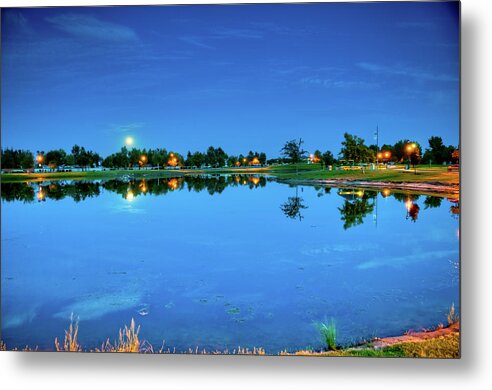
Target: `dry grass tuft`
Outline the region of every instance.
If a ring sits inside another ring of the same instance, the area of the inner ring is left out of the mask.
[[[124,329],[119,329],[119,337],[117,341],[112,345],[108,338],[105,343],[101,347],[101,349],[96,349],[96,352],[131,352],[135,353],[142,352],[152,352],[152,346],[148,343],[149,348],[145,348],[145,350],[140,351],[141,344],[138,337],[140,326],[136,327],[133,317],[131,321],[130,328],[125,325]]]
[[[455,312],[455,310],[454,303],[453,303],[450,308],[448,315],[447,314],[448,325],[451,325],[457,322],[459,319],[458,315]]]
[[[57,338],[55,338],[55,348],[58,352],[62,351],[69,352],[79,352],[83,350],[77,340],[78,336],[78,319],[74,325],[73,317],[72,313],[69,329],[65,331],[64,344],[62,348]]]

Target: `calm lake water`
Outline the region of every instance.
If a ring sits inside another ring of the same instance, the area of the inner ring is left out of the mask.
[[[86,349],[97,347],[108,338],[117,339],[118,330],[134,318],[141,327],[140,336],[159,349],[162,344],[181,352],[196,347],[212,350],[241,347],[264,347],[268,353],[305,348],[322,349],[323,345],[316,323],[333,319],[337,325],[339,343],[350,343],[373,337],[395,335],[444,323],[451,304],[459,310],[459,203],[452,199],[396,194],[389,191],[353,190],[304,186],[293,187],[257,176],[222,176],[218,177],[86,182],[2,183],[1,336],[8,347],[38,346],[42,349],[53,349],[55,336],[62,340],[72,312],[79,320],[79,340]]]

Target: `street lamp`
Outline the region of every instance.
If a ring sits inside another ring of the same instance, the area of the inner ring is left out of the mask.
[[[410,168],[411,160],[411,155],[415,150],[417,147],[416,143],[412,143],[407,145],[406,148],[408,155],[409,168]],[[416,175],[416,167],[414,164],[414,172]]]
[[[36,160],[39,166],[41,166],[44,158],[43,155],[39,154],[38,156],[37,154]]]

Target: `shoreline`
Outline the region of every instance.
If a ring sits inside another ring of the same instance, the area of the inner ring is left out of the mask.
[[[432,194],[445,197],[458,198],[460,194],[459,175],[458,180],[446,181],[450,177],[445,177],[441,182],[440,177],[420,177],[416,180],[406,180],[408,176],[403,175],[386,177],[354,177],[352,173],[349,177],[344,171],[333,177],[323,177],[327,171],[299,171],[300,177],[293,177],[282,168],[274,167],[253,167],[251,168],[231,168],[176,170],[122,170],[100,171],[68,172],[28,173],[1,174],[0,179],[2,183],[51,181],[66,180],[110,180],[126,178],[137,179],[151,179],[203,175],[222,175],[226,174],[249,175],[262,175],[267,176],[280,183],[291,185],[301,185],[335,187],[377,189],[386,190],[409,191]],[[301,177],[308,175],[312,177]]]
[[[459,197],[460,193],[460,186],[441,183],[417,182],[404,182],[382,181],[347,180],[343,179],[283,179],[275,178],[275,180],[281,183],[293,185],[308,185],[313,186],[320,185],[328,187],[377,189],[384,190],[384,189],[416,192],[424,194],[424,193],[435,194],[441,196]]]
[[[162,354],[240,355],[283,356],[330,357],[400,357],[453,359],[460,358],[460,320],[456,321],[445,327],[441,324],[433,330],[424,330],[416,332],[409,331],[402,335],[381,338],[377,337],[368,342],[345,347],[341,347],[335,350],[298,350],[290,353],[286,350],[275,353],[267,353],[262,347],[245,348],[239,346],[231,350],[227,349],[223,350],[208,351],[197,347],[186,351],[177,351],[168,347],[155,350],[151,344],[144,340],[140,340],[138,334],[141,326],[137,326],[132,318],[130,327],[125,326],[122,334],[120,328],[120,338],[112,344],[107,340],[100,348],[87,349],[83,348],[77,339],[78,323],[70,323],[69,331],[65,330],[65,342],[63,348],[57,339],[54,339],[55,350],[41,350],[27,346],[22,349],[14,348],[9,350],[6,344],[0,340],[0,351],[56,352],[124,352]],[[67,340],[72,340],[68,345]]]

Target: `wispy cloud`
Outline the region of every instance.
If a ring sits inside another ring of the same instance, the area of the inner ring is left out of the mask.
[[[406,21],[408,22],[398,22],[397,21],[396,26],[402,28],[421,29],[430,29],[434,27],[434,24],[430,22],[410,21]]]
[[[138,42],[139,40],[135,31],[128,27],[110,22],[104,21],[88,15],[74,14],[64,14],[46,18],[46,21],[50,23],[56,28],[79,38],[103,41],[122,42]]]
[[[410,77],[416,79],[432,81],[458,81],[459,78],[445,74],[436,74],[400,65],[390,66],[371,63],[362,62],[357,64],[358,67],[365,70],[378,74],[382,74],[398,76],[403,76]]]
[[[31,26],[29,25],[28,21],[22,13],[11,10],[3,10],[5,15],[4,24],[7,28],[13,29],[16,33],[25,34],[31,34],[32,32]]]
[[[144,127],[145,126],[145,122],[131,122],[133,123],[123,124],[111,124],[109,127],[112,132],[124,133],[131,132],[138,130]]]
[[[193,36],[181,36],[183,37],[179,37],[179,39],[185,42],[198,47],[209,49],[214,49],[214,47],[207,44],[203,42],[205,38],[201,37]]]
[[[250,29],[228,28],[218,28],[212,31],[210,38],[213,39],[236,38],[247,39],[260,39],[264,36],[262,32],[257,30]]]
[[[326,88],[371,88],[378,87],[380,84],[358,80],[345,80],[324,78],[314,77],[305,77],[300,80],[300,83],[306,86],[318,86]]]
[[[252,39],[257,40],[262,39],[268,35],[301,35],[305,34],[305,30],[296,30],[272,23],[264,23],[253,22],[244,24],[245,27],[217,27],[208,30],[199,36],[183,36],[179,38],[181,40],[198,47],[210,49],[216,49],[209,41],[231,39]]]

